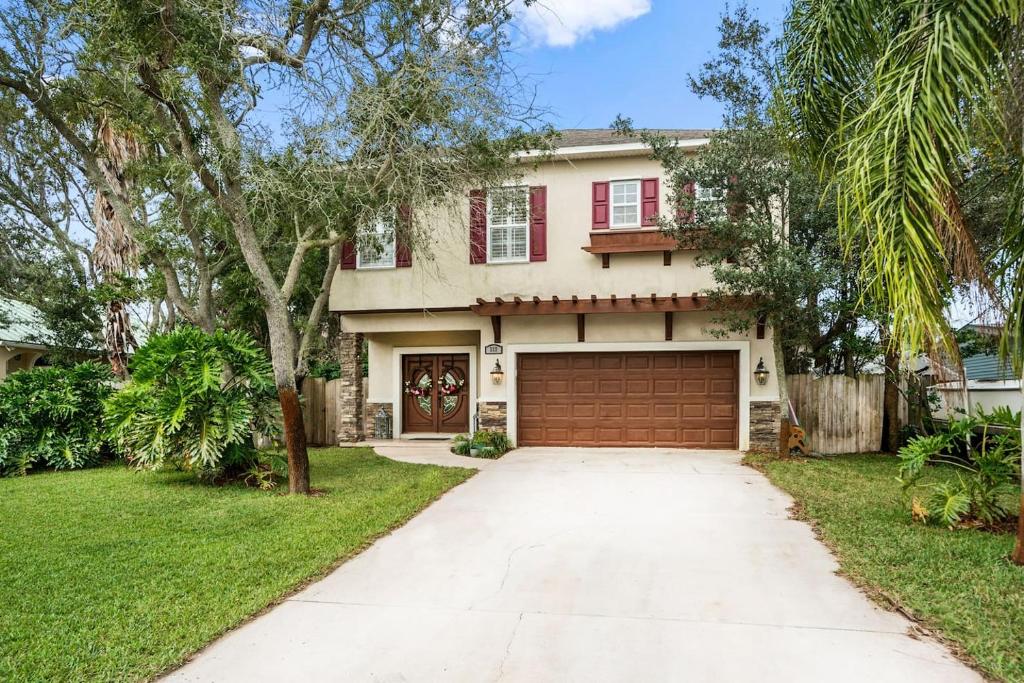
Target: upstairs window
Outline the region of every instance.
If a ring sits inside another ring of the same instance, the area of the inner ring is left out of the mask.
[[[713,186],[701,185],[695,182],[695,197],[697,201],[706,202],[720,202],[725,200],[726,196],[726,188],[724,184],[720,186]]]
[[[383,220],[378,220],[359,235],[358,240],[357,259],[356,268],[361,269],[369,269],[392,268],[396,267],[396,239],[394,227]]]
[[[614,181],[610,182],[611,196],[611,228],[640,227],[640,179],[636,180]]]
[[[487,193],[487,260],[492,263],[515,262],[525,262],[529,260],[529,222],[530,218],[529,195],[529,188],[524,186],[492,188]]]

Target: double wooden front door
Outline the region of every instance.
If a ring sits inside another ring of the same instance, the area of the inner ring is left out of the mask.
[[[469,428],[469,354],[420,354],[402,356],[402,388],[403,392],[402,431],[406,433],[456,433],[467,432]]]

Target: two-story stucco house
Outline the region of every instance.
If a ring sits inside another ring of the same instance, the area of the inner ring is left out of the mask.
[[[358,243],[345,246],[330,300],[330,309],[341,316],[340,352],[345,383],[338,395],[338,439],[353,442],[373,433],[373,418],[382,409],[391,414],[395,438],[466,432],[476,427],[506,430],[517,445],[600,446],[668,446],[737,449],[775,447],[779,416],[778,389],[774,372],[760,385],[753,374],[760,358],[773,371],[772,330],[756,324],[745,334],[720,337],[708,333],[713,315],[700,291],[712,284],[711,270],[695,266],[696,244],[679,244],[653,227],[659,213],[668,215],[663,169],[644,145],[603,130],[571,130],[562,132],[556,152],[529,169],[517,186],[473,190],[464,199],[464,218],[440,229],[431,254],[412,254],[385,239],[383,246],[360,249]],[[695,153],[707,142],[708,130],[665,131]],[[369,357],[366,396],[357,376],[364,339]]]

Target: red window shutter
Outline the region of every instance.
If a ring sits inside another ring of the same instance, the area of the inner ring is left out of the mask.
[[[347,240],[341,243],[341,256],[340,269],[356,269],[356,248],[354,240]]]
[[[592,229],[606,229],[610,227],[610,205],[609,188],[610,182],[594,182],[592,186]]]
[[[656,225],[659,215],[659,180],[656,178],[648,178],[641,181],[641,226]]]
[[[398,225],[396,231],[396,243],[395,264],[397,268],[411,267],[412,263],[412,253],[410,248],[408,242],[412,228],[412,214],[410,206],[405,205],[401,205],[398,211]]]
[[[486,196],[484,190],[470,190],[470,264],[486,264],[487,254]]]
[[[742,201],[741,195],[738,184],[738,179],[736,175],[730,176],[726,192],[727,210],[729,217],[735,220],[743,217],[746,210],[746,206]]]
[[[530,188],[530,261],[546,261],[546,186],[535,186]]]
[[[676,218],[679,223],[691,223],[695,221],[695,214],[694,210],[686,208],[684,201],[680,198],[677,202],[676,213]],[[695,194],[695,184],[692,180],[683,185],[682,192],[692,200]]]

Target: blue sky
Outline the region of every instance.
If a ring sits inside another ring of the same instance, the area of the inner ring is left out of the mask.
[[[638,126],[698,128],[718,126],[722,111],[716,103],[698,100],[687,88],[687,73],[694,73],[717,48],[717,25],[727,3],[716,0],[539,0],[538,6],[523,10],[524,43],[517,48],[521,70],[538,85],[538,104],[551,109],[551,122],[558,128],[606,128],[619,113],[632,117]],[[750,0],[747,5],[762,19],[774,27],[780,26],[789,0]]]

